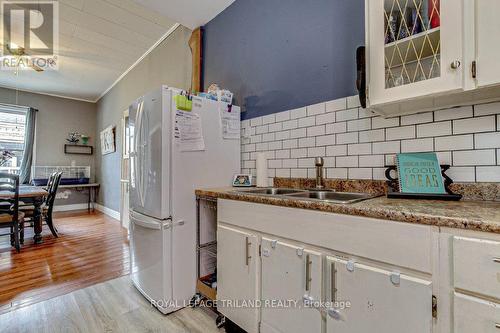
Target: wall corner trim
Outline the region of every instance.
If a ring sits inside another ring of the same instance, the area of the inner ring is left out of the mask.
[[[103,97],[115,86],[131,71],[149,54],[157,47],[177,29],[180,25],[179,23],[176,23],[153,45],[134,63],[121,75],[120,75],[116,81],[111,84],[111,86],[106,89],[94,102],[95,103],[96,103]]]

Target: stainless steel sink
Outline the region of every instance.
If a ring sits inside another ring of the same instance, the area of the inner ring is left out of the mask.
[[[245,189],[237,190],[234,192],[251,194],[270,195],[277,196],[282,195],[286,195],[300,193],[304,191],[296,189],[278,188],[258,188],[256,189]]]
[[[285,196],[300,198],[318,200],[329,202],[339,203],[346,204],[353,203],[372,198],[375,196],[367,193],[354,193],[342,192],[320,191],[307,191],[309,192],[293,193]]]
[[[317,190],[313,189],[309,190],[292,189],[286,188],[254,188],[252,189],[241,189],[235,190],[236,193],[268,196],[286,198],[286,197],[291,198],[304,200],[319,201],[341,204],[350,204],[375,197],[374,195],[366,193],[359,193],[337,192],[330,190]]]

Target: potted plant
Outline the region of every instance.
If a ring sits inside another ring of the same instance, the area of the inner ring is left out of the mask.
[[[78,144],[80,140],[81,134],[75,131],[76,132],[72,132],[68,133],[68,138],[66,139],[68,143],[73,144]]]

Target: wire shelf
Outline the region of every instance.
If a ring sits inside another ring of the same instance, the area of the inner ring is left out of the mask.
[[[202,251],[210,256],[214,258],[217,258],[217,244],[216,242],[212,242],[210,243],[204,244],[199,246],[198,249],[198,251]]]
[[[32,177],[36,179],[41,179],[48,178],[52,173],[57,172],[63,172],[62,178],[90,178],[91,168],[90,166],[36,166],[32,168]]]

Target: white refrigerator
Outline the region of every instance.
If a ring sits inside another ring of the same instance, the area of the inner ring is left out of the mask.
[[[175,96],[180,94],[181,90],[164,87],[145,95],[134,102],[129,108],[130,130],[130,227],[131,279],[138,290],[162,312],[166,314],[179,309],[188,304],[195,292],[196,278],[196,205],[194,192],[196,188],[230,186],[233,176],[240,171],[240,139],[235,137],[229,138],[224,134],[220,111],[228,109],[226,104],[193,96],[191,112],[178,111]],[[232,112],[239,113],[239,109],[233,106]]]

